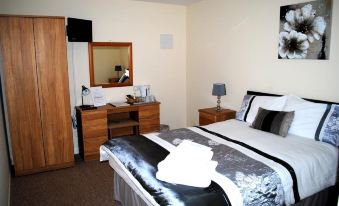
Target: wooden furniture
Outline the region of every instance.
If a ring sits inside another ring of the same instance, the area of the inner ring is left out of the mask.
[[[224,121],[230,119],[234,119],[235,117],[235,113],[237,113],[233,110],[221,108],[221,110],[220,112],[216,111],[216,107],[212,108],[199,109],[199,125],[201,126],[214,123],[217,122]]]
[[[90,80],[90,84],[92,87],[97,86],[101,86],[104,88],[110,87],[114,87],[133,86],[133,69],[132,46],[131,42],[88,42],[89,56],[89,64]],[[112,73],[114,65],[112,65],[112,58],[115,64],[120,64],[124,69],[128,68],[127,72],[129,77],[128,81],[119,83],[120,75],[117,81],[113,81],[110,74]]]
[[[1,52],[3,60],[3,75],[5,95],[11,142],[13,153],[15,174],[20,175],[29,174],[42,171],[70,166],[74,164],[73,140],[71,129],[71,118],[68,79],[65,33],[65,22],[64,17],[0,16],[0,38]]]
[[[121,79],[116,77],[112,77],[108,79],[108,82],[111,83],[115,83],[119,82],[119,79]]]
[[[76,111],[78,126],[79,148],[80,154],[84,160],[99,159],[99,146],[111,138],[114,138],[119,136],[143,134],[160,130],[160,102],[153,102],[155,103],[140,104],[127,106],[115,107],[111,105],[100,107],[94,110],[83,110],[79,107],[76,107]]]

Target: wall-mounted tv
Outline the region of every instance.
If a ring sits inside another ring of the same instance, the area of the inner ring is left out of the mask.
[[[92,42],[92,21],[90,20],[79,19],[73,18],[67,18],[68,25],[67,26],[67,31],[68,41],[71,42]]]

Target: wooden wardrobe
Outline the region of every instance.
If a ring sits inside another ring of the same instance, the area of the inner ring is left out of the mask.
[[[2,59],[4,94],[7,107],[8,123],[9,128],[14,161],[15,175],[22,175],[70,166],[74,165],[74,157],[69,93],[65,28],[65,17],[0,16],[0,53]]]

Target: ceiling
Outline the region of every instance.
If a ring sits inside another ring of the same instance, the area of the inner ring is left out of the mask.
[[[163,3],[170,4],[183,5],[187,5],[197,2],[202,1],[200,0],[135,0],[138,1],[154,2]]]

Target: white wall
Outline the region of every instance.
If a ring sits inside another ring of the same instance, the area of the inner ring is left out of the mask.
[[[278,1],[266,0],[206,0],[187,7],[187,42],[188,66],[187,70],[188,124],[193,125],[198,123],[198,108],[212,107],[216,105],[216,98],[211,95],[212,84],[216,82],[224,82],[227,86],[227,96],[222,98],[222,106],[239,109],[243,95],[249,90],[286,94],[293,94],[309,98],[326,100],[339,102],[339,67],[339,38],[339,1],[333,0],[332,27],[330,54],[329,60],[278,60],[278,43],[280,6],[295,3],[307,2],[300,0],[282,0]]]
[[[43,1],[39,0],[0,0],[0,13],[7,14],[43,15],[56,16],[62,16],[89,19],[93,21],[93,41],[104,42],[104,41],[129,42],[133,42],[134,85],[145,84],[151,85],[151,91],[161,103],[161,122],[168,124],[173,128],[183,127],[186,126],[186,7],[173,5],[135,1],[119,0],[102,0],[98,1],[88,0],[47,0]],[[68,43],[69,71],[70,75],[75,74],[75,77],[70,76],[72,105],[81,105],[81,85],[89,86],[88,51],[87,43]],[[126,94],[133,94],[132,86],[122,88],[113,88],[105,89],[105,95],[109,101],[123,101]],[[174,40],[174,45],[172,50],[160,50],[160,34],[173,34]]]

